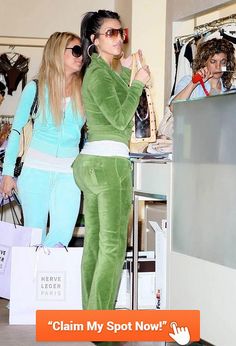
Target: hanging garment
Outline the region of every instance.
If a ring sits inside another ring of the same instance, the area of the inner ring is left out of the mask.
[[[0,73],[4,75],[8,91],[8,95],[12,95],[12,92],[16,90],[21,80],[22,82],[22,89],[23,89],[26,83],[26,77],[29,67],[28,68],[29,61],[30,59],[23,56],[23,55],[19,54],[18,57],[15,62],[12,63],[11,59],[9,59],[6,53],[3,53],[0,57]]]
[[[180,51],[182,47],[182,46],[179,39],[177,39],[175,43],[174,41],[173,47],[174,45],[175,62],[175,67],[174,82],[172,87],[171,96],[175,94],[174,93],[176,83],[177,71],[178,67],[178,63]]]
[[[178,62],[177,70],[176,75],[176,86],[182,78],[186,75],[191,75],[192,73],[193,52],[193,50],[195,46],[193,38],[190,39],[190,40],[185,43],[182,47],[180,51]]]
[[[235,45],[236,43],[236,22],[234,23],[226,24],[221,28],[220,32],[223,38],[227,39],[229,41]]]
[[[234,44],[236,44],[236,37],[228,34],[223,30],[222,30],[221,34],[223,38],[227,39],[229,41]]]

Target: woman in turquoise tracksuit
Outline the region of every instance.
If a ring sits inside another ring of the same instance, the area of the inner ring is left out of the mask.
[[[82,60],[80,44],[80,39],[77,35],[67,32],[55,32],[48,40],[44,49],[42,61],[38,76],[38,101],[39,107],[36,115],[31,143],[25,157],[23,169],[16,183],[13,178],[15,162],[19,151],[19,140],[22,129],[27,122],[36,91],[36,84],[33,80],[24,88],[16,112],[5,156],[3,168],[3,180],[1,189],[4,196],[12,195],[12,190],[18,190],[23,209],[25,226],[41,228],[43,232],[42,241],[45,246],[53,246],[59,243],[67,246],[71,238],[78,214],[80,205],[80,191],[74,181],[71,165],[79,151],[79,147],[81,129],[84,123],[80,94],[81,79],[80,72],[82,65]],[[48,214],[50,215],[50,229],[46,236],[46,229]]]

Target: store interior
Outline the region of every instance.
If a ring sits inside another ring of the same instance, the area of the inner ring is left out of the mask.
[[[151,70],[151,94],[157,129],[163,118],[166,107],[177,79],[185,72],[184,68],[176,66],[176,45],[182,46],[199,36],[222,32],[228,28],[234,36],[236,32],[236,1],[204,0],[195,1],[183,0],[92,0],[82,1],[76,0],[51,2],[47,0],[43,0],[36,4],[29,0],[20,3],[16,1],[7,2],[0,0],[1,12],[0,56],[5,53],[14,57],[21,55],[27,59],[27,71],[24,76],[26,82],[34,78],[38,70],[46,40],[54,31],[66,31],[79,32],[81,18],[85,12],[104,8],[119,12],[124,27],[128,29],[128,40],[124,48],[127,55],[141,48],[146,62]],[[178,171],[168,159],[167,166],[152,164],[143,167],[137,163],[134,180],[134,191],[142,191],[153,196],[137,201],[138,206],[137,227],[138,231],[137,248],[147,254],[147,262],[156,262],[154,258],[148,259],[148,252],[155,253],[155,233],[149,221],[159,224],[166,230],[164,261],[158,271],[166,270],[158,284],[166,290],[161,303],[163,308],[176,310],[181,309],[200,309],[202,313],[200,342],[191,344],[191,346],[231,346],[236,336],[234,321],[236,277],[234,257],[230,257],[228,262],[224,263],[224,257],[213,256],[207,248],[207,254],[196,251],[192,243],[192,251],[186,251],[186,247],[174,241],[172,231],[178,232],[182,224],[173,227],[175,215],[180,198],[191,198],[188,191],[183,191],[184,195],[173,195],[175,188],[174,183],[179,184],[182,171]],[[35,326],[8,325],[9,309],[7,299],[0,299],[0,337],[2,344],[7,346],[56,345],[56,342],[35,342]],[[6,95],[4,101],[0,106],[1,125],[12,122],[17,104],[24,85],[24,78],[21,78],[15,89]],[[155,277],[154,271],[150,270],[149,276],[140,275],[141,289],[138,299],[144,302],[137,307],[140,309],[155,309],[156,300],[148,300],[146,293],[150,288]],[[206,201],[212,200],[213,209],[209,207],[209,216],[201,217],[210,229],[215,222],[210,222],[214,217],[214,207],[226,213],[229,206],[224,207],[213,199],[220,194],[215,195]],[[74,234],[73,246],[82,246],[84,229],[78,224]],[[154,342],[128,342],[126,346],[164,346],[169,344]],[[84,346],[93,344],[89,342],[59,342],[63,346],[77,344]],[[129,250],[135,245],[131,226],[129,242]],[[196,218],[196,213],[188,210],[187,220]],[[217,233],[216,246],[220,246],[223,236]],[[119,308],[127,308],[120,295]],[[229,239],[224,247],[225,252],[230,244]],[[178,107],[176,112],[181,114],[182,108]],[[190,231],[186,237],[193,238]],[[234,179],[227,174],[226,179]],[[209,238],[213,231],[209,229]],[[233,82],[236,88],[236,77]],[[130,300],[127,304],[131,309]],[[202,127],[199,122],[199,132]],[[163,199],[155,197],[162,195]],[[229,225],[232,216],[230,212]],[[195,189],[190,193],[197,193]],[[230,98],[229,103],[234,101]],[[200,197],[198,202],[202,203]],[[197,113],[197,109],[192,110]],[[205,203],[204,208],[208,208]]]

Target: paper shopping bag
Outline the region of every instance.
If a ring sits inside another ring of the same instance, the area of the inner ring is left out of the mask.
[[[6,222],[0,221],[0,297],[10,299],[10,283],[11,261],[11,254],[12,246],[30,246],[35,245],[41,243],[42,231],[41,229],[27,227],[16,225]]]
[[[68,248],[66,252],[66,248],[38,248],[37,252],[35,247],[30,248],[14,247],[12,251],[11,286],[10,303],[10,313],[9,320],[10,324],[35,324],[36,316],[36,310],[63,310],[82,309],[81,288],[81,277],[80,270],[82,254],[82,248]]]

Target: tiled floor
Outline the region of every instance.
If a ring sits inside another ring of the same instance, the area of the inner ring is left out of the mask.
[[[7,307],[8,301],[0,298],[0,345],[5,346],[34,346],[32,345],[39,346],[74,346],[72,345],[81,346],[94,346],[94,344],[90,342],[35,342],[35,326],[23,325],[9,325],[8,321],[9,311]],[[125,346],[163,346],[165,343],[151,342],[130,342],[125,344]]]
[[[72,345],[81,346],[94,346],[94,344],[89,342],[59,342],[61,343],[53,342],[35,342],[35,326],[23,325],[9,325],[8,322],[9,311],[7,307],[8,301],[4,299],[0,299],[0,344],[3,346],[34,346],[32,345],[38,346],[42,345],[43,346],[74,346]]]

